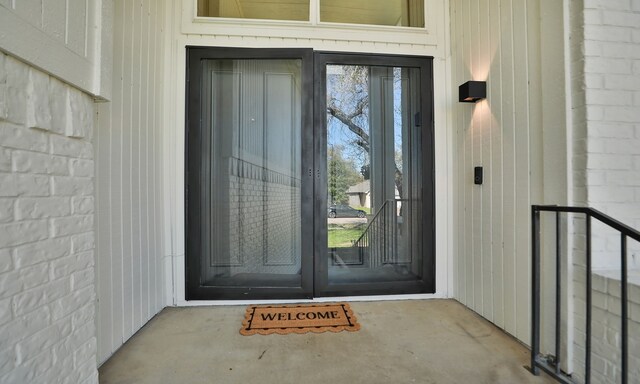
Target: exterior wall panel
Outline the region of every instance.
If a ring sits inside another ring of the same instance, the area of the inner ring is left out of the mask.
[[[0,53],[0,383],[71,382],[97,383],[95,322],[96,312],[94,230],[94,155],[92,141],[94,124],[95,106],[90,96],[8,55]]]
[[[493,1],[489,1],[489,42],[488,51],[491,64],[489,71],[488,81],[491,85],[488,96],[492,101],[491,107],[493,115],[489,117],[489,126],[491,131],[490,140],[491,153],[490,162],[491,166],[489,176],[492,185],[491,202],[491,217],[490,226],[491,230],[492,274],[492,295],[493,302],[492,321],[500,327],[504,327],[505,318],[504,307],[504,299],[507,294],[504,289],[504,279],[499,277],[504,276],[504,247],[502,246],[504,237],[504,224],[505,220],[503,203],[503,163],[504,155],[502,149],[503,134],[497,127],[497,119],[502,120],[502,111],[503,95],[502,88],[503,80],[500,66],[495,63],[502,63],[501,46],[499,37],[501,33],[500,10],[500,3]]]
[[[637,1],[614,4],[604,1],[584,2],[584,79],[586,111],[586,179],[588,204],[635,228],[640,228],[640,148],[640,63],[640,33],[638,28],[640,17]],[[598,236],[594,241],[594,269],[619,269],[619,258],[612,254],[620,240],[615,233]],[[630,243],[631,268],[640,269],[640,245]]]
[[[640,89],[639,73],[640,43],[638,29],[640,18],[638,2],[578,1],[571,4],[572,18],[571,28],[573,45],[569,46],[572,60],[574,99],[573,141],[575,178],[572,191],[580,203],[597,209],[636,229],[640,228],[640,157],[640,114],[638,110]],[[611,383],[620,382],[621,357],[620,240],[620,234],[595,222],[592,231],[593,304],[591,376],[592,381]],[[576,241],[577,254],[573,261],[575,301],[574,377],[584,381],[586,333],[585,335],[586,265],[583,241]],[[636,337],[640,324],[635,312],[640,272],[640,243],[633,241],[628,243],[629,308],[629,378],[631,382],[638,379],[637,363],[640,352]],[[584,219],[576,223],[576,233],[584,233]]]
[[[164,41],[163,27],[165,12],[163,3],[154,1],[117,1],[114,8],[113,73],[113,96],[110,102],[98,104],[98,132],[96,140],[97,195],[98,207],[97,217],[98,279],[98,362],[102,363],[150,319],[165,306],[165,274],[162,262],[164,245],[162,234],[165,203],[163,199],[162,143],[163,137],[162,108]]]
[[[537,63],[530,61],[541,37],[532,32],[531,20],[537,20],[539,9],[528,2],[506,0],[485,0],[477,2],[451,1],[452,93],[456,96],[458,85],[470,80],[487,81],[487,99],[474,104],[458,103],[453,105],[455,139],[454,144],[456,161],[454,204],[456,212],[454,263],[454,296],[467,306],[527,344],[530,331],[530,206],[533,200],[532,188],[542,180],[532,179],[535,170],[530,159],[543,150],[538,143],[531,142],[531,136],[541,129],[538,123],[540,113],[533,108],[535,98],[539,96],[538,83],[531,84]],[[473,185],[473,170],[475,166],[484,166],[484,185]]]

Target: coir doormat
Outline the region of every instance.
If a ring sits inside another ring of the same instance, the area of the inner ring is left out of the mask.
[[[348,304],[344,303],[333,303],[330,304],[290,305],[268,306],[251,306],[247,308],[240,333],[247,336],[257,334],[267,335],[275,333],[280,334],[298,333],[299,334],[311,332],[318,333],[325,332],[356,331],[360,329],[360,325]]]

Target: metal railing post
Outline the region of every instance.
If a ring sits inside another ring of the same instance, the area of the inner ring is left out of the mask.
[[[585,384],[589,384],[591,377],[591,343],[592,311],[592,285],[591,262],[591,215],[587,212],[586,221],[586,296],[586,329],[585,352]]]
[[[399,214],[398,205],[398,201],[394,201],[393,208],[393,248],[392,250],[393,254],[394,262],[398,262],[398,212]]]
[[[622,321],[621,336],[622,359],[621,366],[621,380],[622,384],[628,384],[628,287],[627,282],[628,278],[627,271],[627,237],[625,234],[621,234],[621,323]]]
[[[531,370],[534,375],[539,375],[539,370],[537,366],[537,360],[540,349],[540,213],[536,206],[532,206],[532,316],[531,343],[532,347],[531,362]]]
[[[562,300],[561,291],[562,293],[561,284],[561,249],[560,240],[561,240],[560,215],[559,210],[556,214],[556,296],[555,337],[555,368],[556,374],[560,374],[561,354],[561,308]]]

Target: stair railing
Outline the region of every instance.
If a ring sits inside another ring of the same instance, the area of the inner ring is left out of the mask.
[[[561,354],[561,283],[561,263],[562,259],[560,241],[561,237],[560,228],[560,213],[571,213],[584,214],[586,218],[586,330],[585,353],[585,384],[589,384],[591,380],[591,367],[592,291],[592,263],[591,246],[592,218],[620,232],[621,252],[620,251],[621,272],[621,384],[629,384],[629,364],[628,303],[628,294],[627,243],[628,237],[640,242],[640,232],[594,209],[585,207],[553,206],[532,205],[532,307],[531,370],[534,375],[538,375],[541,368],[559,382],[569,384],[573,382],[570,376],[562,372],[560,368],[563,361]],[[555,224],[556,233],[555,256],[556,260],[555,331],[555,356],[551,359],[540,354],[540,334],[541,322],[540,318],[541,308],[540,304],[541,280],[540,212],[555,212],[556,217]]]
[[[365,256],[369,256],[370,266],[373,267],[383,264],[389,260],[389,256],[393,257],[397,255],[398,239],[398,204],[403,201],[409,201],[406,199],[387,199],[375,213],[362,234],[353,244],[353,247],[357,247],[360,254],[360,260],[365,260]]]

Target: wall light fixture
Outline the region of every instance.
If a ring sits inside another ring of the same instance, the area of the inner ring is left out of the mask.
[[[469,81],[459,86],[459,102],[474,103],[478,101],[486,98],[486,81]]]

